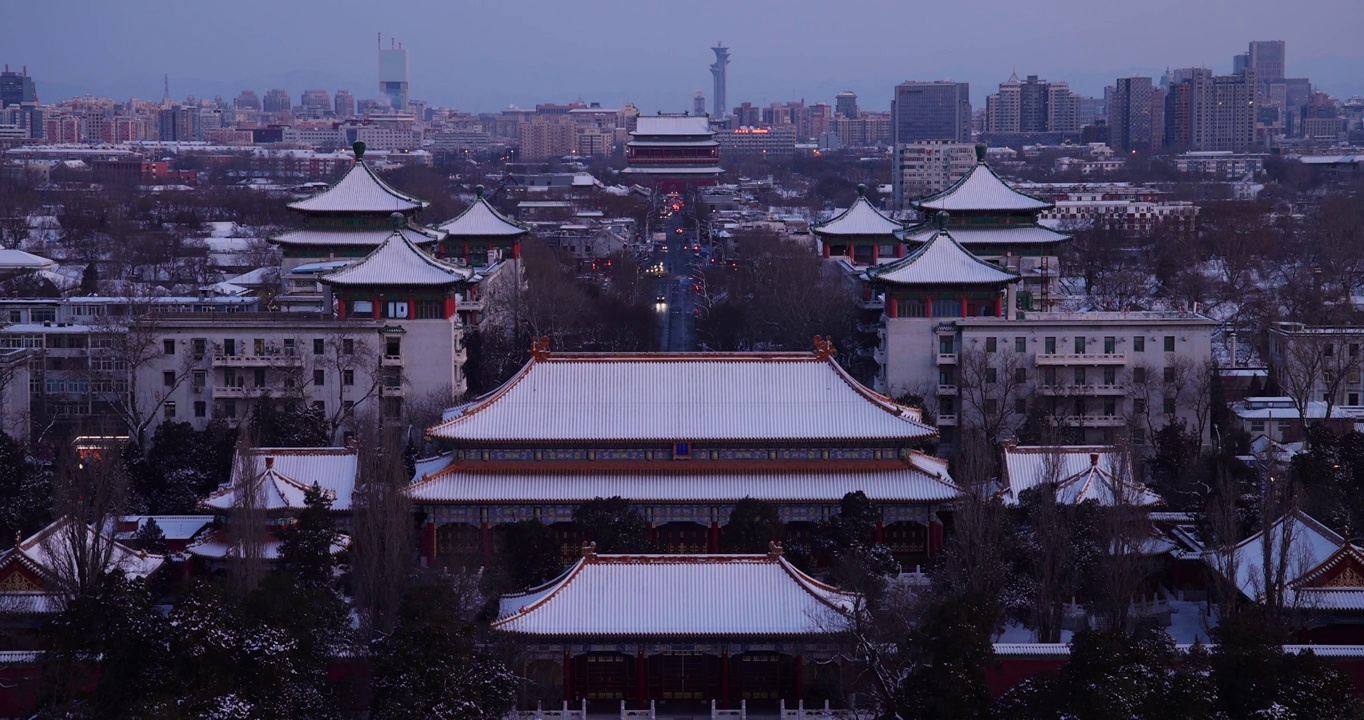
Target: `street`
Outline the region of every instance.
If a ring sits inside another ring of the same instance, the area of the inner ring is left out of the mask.
[[[692,275],[697,258],[689,248],[696,243],[696,229],[687,226],[683,212],[675,212],[658,226],[666,233],[663,252],[654,252],[654,261],[663,263],[664,274],[655,281],[656,296],[664,300],[655,306],[660,316],[659,350],[666,352],[687,352],[695,350],[695,298]]]

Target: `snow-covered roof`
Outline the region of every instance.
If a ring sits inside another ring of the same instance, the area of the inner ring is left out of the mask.
[[[0,252],[0,270],[50,270],[57,267],[57,263],[52,260],[20,250],[11,248],[2,248]]]
[[[961,179],[941,192],[910,203],[917,209],[935,211],[1018,211],[1041,210],[1053,207],[1052,203],[1016,191],[1006,183],[984,162],[979,162]]]
[[[457,416],[427,431],[432,438],[480,442],[544,442],[590,440],[715,440],[780,439],[913,440],[935,436],[934,429],[922,423],[920,410],[899,404],[862,386],[831,359],[832,347],[821,353],[551,353],[543,346],[526,366],[501,387],[470,405]]]
[[[125,540],[134,538],[137,532],[146,526],[149,521],[154,521],[165,540],[188,540],[196,536],[206,527],[213,523],[214,517],[210,515],[129,515],[118,518],[118,523],[132,525],[135,529],[116,534],[116,539]]]
[[[318,278],[321,283],[336,286],[403,286],[442,287],[473,280],[475,275],[471,269],[450,264],[437,259],[423,251],[403,233],[394,231],[382,244],[363,259],[346,267]]]
[[[697,167],[681,165],[675,167],[669,166],[637,166],[631,165],[620,172],[624,174],[649,174],[672,175],[697,175],[720,174],[725,171],[718,166],[705,166]]]
[[[527,635],[564,637],[715,636],[794,636],[836,633],[843,615],[852,608],[851,596],[807,576],[775,552],[766,555],[586,555],[559,578],[529,592],[502,597],[499,616],[492,626],[497,631]]]
[[[416,502],[498,503],[511,502],[577,503],[592,497],[623,497],[638,502],[734,502],[748,497],[769,502],[836,502],[848,493],[860,491],[877,502],[943,502],[961,496],[948,474],[945,462],[916,452],[902,460],[878,461],[840,461],[836,467],[803,467],[783,468],[779,462],[708,462],[662,467],[637,464],[620,466],[594,464],[590,469],[576,469],[567,464],[521,464],[514,468],[472,466],[445,455],[418,463],[415,480],[406,493]]]
[[[1296,511],[1285,515],[1274,522],[1268,533],[1268,557],[1271,568],[1284,567],[1284,577],[1275,579],[1286,583],[1286,603],[1295,604],[1293,584],[1299,579],[1318,568],[1346,544],[1345,539],[1305,513]],[[1233,553],[1235,565],[1235,585],[1246,597],[1258,601],[1264,598],[1266,550],[1265,531],[1259,531],[1235,546]],[[1210,565],[1219,572],[1224,572],[1215,550],[1210,550],[1205,557]],[[1364,587],[1355,590],[1364,596]],[[1360,597],[1361,607],[1364,607],[1364,597]]]
[[[1020,494],[1045,482],[1055,482],[1057,501],[1066,504],[1078,504],[1092,499],[1105,506],[1123,503],[1142,506],[1157,504],[1161,499],[1134,478],[1129,458],[1112,446],[1022,446],[1006,445],[1003,450],[1004,464],[1003,500],[1008,504],[1016,504]]]
[[[0,572],[12,565],[26,568],[31,575],[44,579],[51,578],[59,579],[69,575],[77,565],[72,544],[81,542],[83,536],[93,549],[107,544],[108,558],[107,570],[121,569],[129,578],[143,578],[155,572],[166,561],[163,556],[136,550],[113,539],[108,529],[78,528],[71,519],[59,519],[28,538],[21,540],[12,548],[0,554]],[[33,612],[48,611],[47,603],[35,601],[19,603]],[[0,592],[0,612],[19,611],[4,607],[9,592]],[[30,592],[26,594],[39,595],[59,588],[45,587],[31,589],[45,591],[41,593]]]
[[[480,185],[475,202],[453,219],[441,225],[440,229],[453,238],[466,237],[491,237],[495,236],[512,237],[523,235],[528,232],[528,228],[507,218],[495,209],[486,199]]]
[[[961,246],[951,233],[945,230],[938,230],[919,248],[905,257],[889,263],[868,268],[865,273],[868,279],[875,282],[902,286],[985,285],[1003,285],[1018,279],[1017,275],[980,259]]]
[[[703,115],[697,116],[641,116],[637,118],[636,130],[630,133],[634,136],[696,136],[700,135],[709,136],[713,134],[709,126],[709,119]]]
[[[388,228],[347,230],[315,229],[306,228],[282,234],[270,239],[277,245],[327,247],[334,246],[365,247],[376,247],[394,232],[392,227]],[[400,233],[415,244],[420,245],[428,244],[444,237],[444,233],[408,224],[398,229]]]
[[[357,470],[357,450],[345,447],[321,448],[255,448],[246,452],[251,474],[260,477],[258,506],[267,510],[301,510],[304,506],[305,492],[315,484],[332,499],[332,511],[350,511]],[[232,479],[204,501],[203,506],[219,510],[228,510],[238,505],[237,488],[242,481],[242,459],[239,454],[233,461]]]
[[[984,245],[1040,245],[1053,244],[1069,240],[1070,236],[1039,225],[1008,225],[996,227],[978,227],[962,226],[952,228],[951,233],[954,238],[965,247]],[[924,223],[909,229],[902,236],[905,241],[913,243],[927,242],[938,230],[932,223]]]
[[[290,209],[306,212],[337,212],[370,213],[410,212],[427,207],[429,203],[397,191],[383,181],[362,161],[357,161],[335,185],[309,198],[289,204]]]
[[[870,204],[864,194],[865,186],[859,186],[859,195],[850,207],[844,212],[825,222],[812,226],[811,231],[818,235],[851,236],[889,236],[905,229],[902,224],[888,218]]]
[[[208,535],[188,546],[187,550],[191,555],[208,559],[226,559],[242,557],[243,552],[243,542],[233,538],[228,531],[219,531]],[[260,558],[267,561],[279,560],[282,541],[272,536],[262,540],[260,548]],[[349,547],[350,539],[347,535],[337,534],[332,543],[330,552],[334,555],[339,554]]]

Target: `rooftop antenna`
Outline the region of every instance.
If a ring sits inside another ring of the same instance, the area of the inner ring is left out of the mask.
[[[376,33],[376,41],[377,49],[382,50],[382,31]]]
[[[168,74],[163,75],[163,100],[170,100],[169,85]]]

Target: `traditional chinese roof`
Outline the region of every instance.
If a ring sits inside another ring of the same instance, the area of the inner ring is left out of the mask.
[[[306,228],[285,233],[271,238],[272,242],[283,246],[304,247],[377,247],[395,231],[390,227],[375,229],[336,229]],[[399,228],[398,232],[415,244],[426,245],[445,237],[444,233],[410,224]]]
[[[972,285],[1000,286],[1019,279],[1017,275],[978,258],[967,250],[946,229],[939,229],[919,248],[905,257],[892,262],[868,268],[865,273],[868,280],[879,283],[902,286],[919,286]]]
[[[449,455],[420,462],[413,482],[406,494],[415,502],[483,504],[538,502],[548,503],[578,503],[596,497],[624,497],[636,502],[681,503],[697,502],[716,503],[736,502],[746,497],[771,502],[836,502],[850,492],[862,491],[875,502],[926,503],[951,501],[961,494],[948,474],[945,461],[915,452],[902,459],[875,461],[725,461],[697,460],[685,463],[605,461],[592,463],[550,462],[498,463],[458,461]]]
[[[267,511],[300,510],[305,507],[304,500],[306,492],[315,484],[332,499],[332,511],[350,511],[357,470],[357,452],[354,448],[331,447],[327,448],[254,448],[245,453],[245,464],[240,453],[233,461],[232,479],[203,502],[205,507],[226,511],[239,505],[237,488],[243,484],[243,470],[247,469],[260,479],[257,506]]]
[[[1284,583],[1285,603],[1294,606],[1324,602],[1337,609],[1364,609],[1364,587],[1303,587],[1313,580],[1319,583],[1331,575],[1328,571],[1340,563],[1358,555],[1358,548],[1346,553],[1341,552],[1349,543],[1342,537],[1305,513],[1297,511],[1281,516],[1268,530],[1268,557],[1272,568],[1284,567],[1283,577],[1274,579]],[[1265,595],[1266,530],[1252,535],[1234,547],[1232,557],[1235,564],[1235,585],[1249,600],[1262,601]],[[1225,574],[1224,562],[1213,548],[1205,554],[1205,561],[1216,571]]]
[[[859,185],[857,198],[847,210],[835,217],[814,226],[810,229],[817,235],[846,236],[890,236],[905,229],[902,224],[888,218],[875,208],[865,197],[865,185]]]
[[[852,604],[851,596],[807,576],[776,553],[761,555],[587,555],[559,578],[527,592],[502,597],[499,618],[491,625],[495,630],[523,635],[565,637],[615,637],[670,636],[704,637],[821,635],[836,632]]]
[[[941,192],[910,203],[914,208],[927,211],[969,212],[974,211],[1038,211],[1053,207],[1051,203],[1014,190],[1006,183],[982,160],[957,182]]]
[[[244,543],[232,537],[227,530],[212,533],[188,546],[187,552],[197,557],[213,560],[236,559],[242,557],[244,550]],[[260,552],[260,559],[270,561],[279,560],[282,541],[272,535],[261,541]],[[350,546],[350,538],[343,534],[337,534],[333,540],[330,549],[332,555],[337,555],[345,551]]]
[[[961,226],[952,228],[952,236],[962,245],[967,248],[984,245],[1007,245],[1030,246],[1055,244],[1069,240],[1070,236],[1055,231],[1040,225],[1007,225],[995,227],[979,227]],[[923,223],[907,230],[902,236],[904,241],[912,243],[925,243],[938,231],[933,223]]]
[[[40,614],[60,611],[64,600],[59,580],[71,574],[76,564],[72,543],[80,542],[79,528],[69,518],[54,522],[0,555],[0,614]],[[107,542],[108,561],[107,570],[121,569],[129,578],[143,578],[155,572],[165,561],[165,557],[136,550],[111,538],[109,533],[85,527],[84,532],[92,549]]]
[[[899,404],[860,385],[831,358],[832,348],[825,342],[818,353],[550,353],[544,340],[526,366],[501,387],[469,405],[427,432],[432,438],[483,443],[509,442],[766,440],[779,439],[872,441],[885,440],[909,441],[935,436],[934,429],[922,423],[920,410]]]
[[[1066,504],[1078,504],[1092,499],[1105,507],[1121,503],[1142,506],[1157,504],[1161,499],[1134,478],[1129,458],[1112,446],[1023,446],[1005,445],[1004,450],[1004,478],[1003,499],[1008,504],[1016,504],[1021,493],[1047,482],[1055,483],[1057,501]]]
[[[358,157],[356,162],[336,184],[314,196],[288,205],[290,209],[304,212],[385,214],[395,212],[407,213],[426,208],[429,203],[400,192],[385,183]]]
[[[452,238],[471,237],[514,237],[524,235],[529,231],[527,227],[509,219],[496,210],[487,200],[480,184],[477,189],[475,202],[453,219],[441,225],[440,229]]]
[[[319,282],[334,286],[393,286],[416,287],[445,287],[474,280],[476,276],[471,269],[446,263],[431,256],[400,232],[393,231],[381,245],[360,261],[318,278]]]

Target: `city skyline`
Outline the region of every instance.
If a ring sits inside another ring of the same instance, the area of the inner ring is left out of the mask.
[[[411,97],[468,111],[493,111],[508,106],[582,99],[610,105],[632,102],[646,112],[687,109],[695,91],[710,89],[711,46],[719,36],[735,52],[729,68],[729,105],[795,100],[830,102],[841,89],[857,92],[864,110],[888,110],[894,85],[903,81],[950,79],[972,83],[972,107],[983,107],[985,96],[1012,71],[1068,82],[1079,95],[1098,95],[1119,76],[1148,75],[1157,80],[1166,67],[1208,67],[1223,74],[1251,40],[1285,39],[1288,75],[1313,78],[1314,85],[1340,97],[1364,93],[1364,59],[1349,33],[1364,19],[1364,8],[1355,3],[1317,0],[1313,12],[1278,15],[1266,1],[1239,5],[1234,13],[1218,2],[1191,8],[1164,1],[1137,10],[1106,8],[1100,13],[1071,0],[1024,8],[977,1],[978,8],[916,8],[913,27],[955,27],[969,17],[969,32],[902,33],[912,15],[899,5],[874,3],[850,11],[796,3],[795,22],[775,23],[774,7],[763,2],[731,7],[705,1],[684,13],[648,6],[628,7],[602,0],[587,5],[608,12],[616,23],[603,41],[584,42],[600,15],[545,4],[530,13],[494,6],[451,7],[421,0],[402,2],[393,16],[426,16],[430,21],[408,28],[354,22],[364,6],[346,1],[324,18],[304,4],[279,7],[248,0],[227,13],[210,8],[133,3],[156,12],[140,14],[96,5],[80,13],[43,5],[5,7],[0,40],[11,68],[27,64],[46,103],[83,93],[118,98],[159,99],[164,75],[169,72],[172,98],[234,96],[242,90],[282,87],[296,95],[309,88],[348,89],[359,98],[376,96],[375,32],[400,36],[410,54]],[[242,54],[241,37],[252,37],[258,50]],[[477,28],[451,41],[450,27]],[[667,24],[667,42],[660,44],[653,29]],[[211,23],[214,35],[184,31]],[[1178,8],[1181,22],[1174,26],[1163,19]],[[1075,22],[1057,22],[1083,13],[1077,34]],[[723,13],[725,24],[717,27],[712,10]],[[83,38],[78,45],[62,42],[65,35]],[[1119,26],[1125,30],[1116,36],[1105,29]]]

